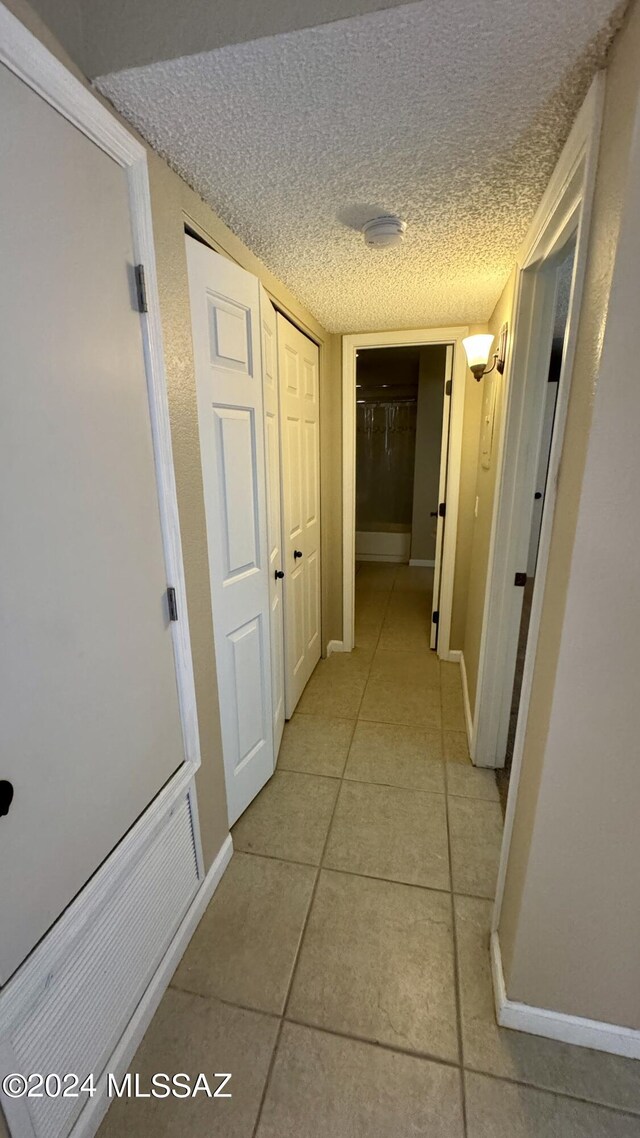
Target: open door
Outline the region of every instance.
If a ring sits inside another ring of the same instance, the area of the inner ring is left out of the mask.
[[[272,698],[274,750],[274,758],[277,759],[283,733],[285,716],[284,665],[284,612],[283,597],[284,577],[282,543],[281,472],[279,403],[276,313],[264,288],[260,284],[260,300],[266,466],[267,522],[270,610]]]
[[[191,304],[201,458],[205,504],[215,646],[229,820],[232,825],[274,772],[274,751],[272,719],[269,571],[267,527],[260,305],[259,284],[257,278],[189,236],[186,240]]]
[[[448,345],[446,351],[445,374],[444,378],[445,386],[443,404],[442,435],[440,462],[440,470],[437,519],[433,598],[433,606],[430,645],[432,649],[437,650],[438,644],[439,614],[439,603],[441,587],[444,534],[446,519],[446,504],[450,414],[453,372],[453,345]]]

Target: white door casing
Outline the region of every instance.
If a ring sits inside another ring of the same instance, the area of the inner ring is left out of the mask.
[[[505,824],[502,866],[506,865],[506,850],[513,816],[541,613],[565,420],[588,247],[589,219],[593,196],[604,91],[604,72],[600,72],[593,80],[520,251],[512,327],[509,336],[505,374],[507,397],[498,447],[498,473],[495,493],[474,715],[472,758],[478,766],[497,767],[504,761],[522,603],[522,591],[513,585],[515,572],[526,569],[530,536],[532,497],[544,405],[539,396],[547,381],[553,330],[556,287],[554,261],[576,239],[573,279],[558,391],[520,700]],[[502,869],[498,893],[504,879]]]
[[[469,332],[467,325],[447,328],[378,332],[343,335],[342,340],[342,474],[343,651],[352,651],[355,642],[355,485],[356,432],[355,427],[356,395],[356,356],[359,349],[408,346],[453,345],[453,382],[450,403],[448,461],[446,485],[447,491],[447,524],[443,534],[438,608],[439,616],[437,654],[443,660],[457,659],[458,655],[450,641],[455,571],[465,393],[468,371],[462,342]]]
[[[65,70],[37,47],[3,8],[1,38],[13,54],[0,70],[4,114],[0,126],[3,272],[1,281],[3,400],[0,451],[4,490],[2,509],[3,559],[1,594],[3,656],[0,776],[13,783],[15,794],[9,814],[0,820],[4,863],[15,868],[0,879],[3,920],[0,981],[6,980],[186,760],[199,762],[195,709],[159,330],[145,152],[88,94],[70,89]],[[145,257],[150,313],[141,316],[133,302],[133,266]],[[169,621],[165,590],[170,583],[177,591],[180,629]]]
[[[217,673],[229,821],[232,826],[274,771],[272,716],[268,561],[259,283],[256,277],[187,235],[186,239],[200,439]]]
[[[438,511],[436,537],[433,595],[433,613],[438,612],[441,589],[443,544],[446,521],[446,504],[450,415],[453,369],[453,345],[447,345],[446,350],[440,460],[440,467],[438,497]],[[435,650],[438,644],[438,624],[432,620],[430,638],[430,647]],[[440,513],[440,506],[445,503],[445,517]]]
[[[285,600],[285,685],[286,717],[290,718],[321,654],[320,609],[320,544],[318,347],[279,313],[277,320],[283,490],[283,536]]]
[[[268,557],[270,604],[271,670],[274,748],[274,757],[276,761],[283,733],[285,716],[284,663],[284,605],[282,533],[280,432],[276,312],[264,288],[260,284],[260,304],[265,437]]]

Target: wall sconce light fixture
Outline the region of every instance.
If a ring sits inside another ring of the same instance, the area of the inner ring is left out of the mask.
[[[490,334],[478,334],[467,337],[462,340],[469,367],[477,381],[495,369],[502,375],[505,367],[507,336],[507,327],[505,323],[500,332],[496,349],[493,355],[493,362],[491,367],[487,367],[490,352],[494,337]]]

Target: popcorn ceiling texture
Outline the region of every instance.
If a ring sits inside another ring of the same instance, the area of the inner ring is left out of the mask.
[[[100,77],[95,84],[329,331],[343,332],[484,322],[491,314],[595,68],[601,66],[622,10],[610,0],[449,0],[445,3],[423,2]],[[397,250],[367,250],[358,227],[379,212],[396,212],[408,222],[405,244]]]

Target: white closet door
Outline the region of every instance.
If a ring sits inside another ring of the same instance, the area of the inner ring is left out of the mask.
[[[268,555],[269,567],[272,700],[273,716],[274,754],[276,760],[283,734],[285,714],[284,671],[284,608],[283,603],[284,581],[282,538],[280,439],[276,312],[264,289],[260,285],[260,300],[265,428]]]
[[[232,825],[274,772],[271,683],[269,569],[267,538],[264,435],[259,286],[257,278],[194,239],[186,237],[198,407],[200,446],[204,489],[215,645],[229,820]]]
[[[286,717],[290,718],[320,656],[321,648],[320,619],[320,540],[318,347],[279,313],[277,318],[284,517],[283,536],[285,580],[285,685]]]
[[[4,982],[101,864],[185,758],[172,636],[166,599],[167,581],[140,315],[132,301],[134,253],[128,172],[16,76],[0,65],[0,247],[0,358],[2,377],[0,428],[0,529],[2,549],[0,580],[0,778],[14,785],[14,799],[0,826],[3,871],[0,877],[0,983]]]
[[[439,489],[434,576],[433,600],[432,613],[438,613],[442,579],[442,559],[446,510],[447,479],[452,377],[453,377],[453,345],[448,345],[446,349],[445,376],[445,392],[443,402],[443,411],[441,443]],[[432,621],[430,640],[430,647],[435,650],[438,644],[438,621]],[[440,509],[444,505],[445,513]]]

